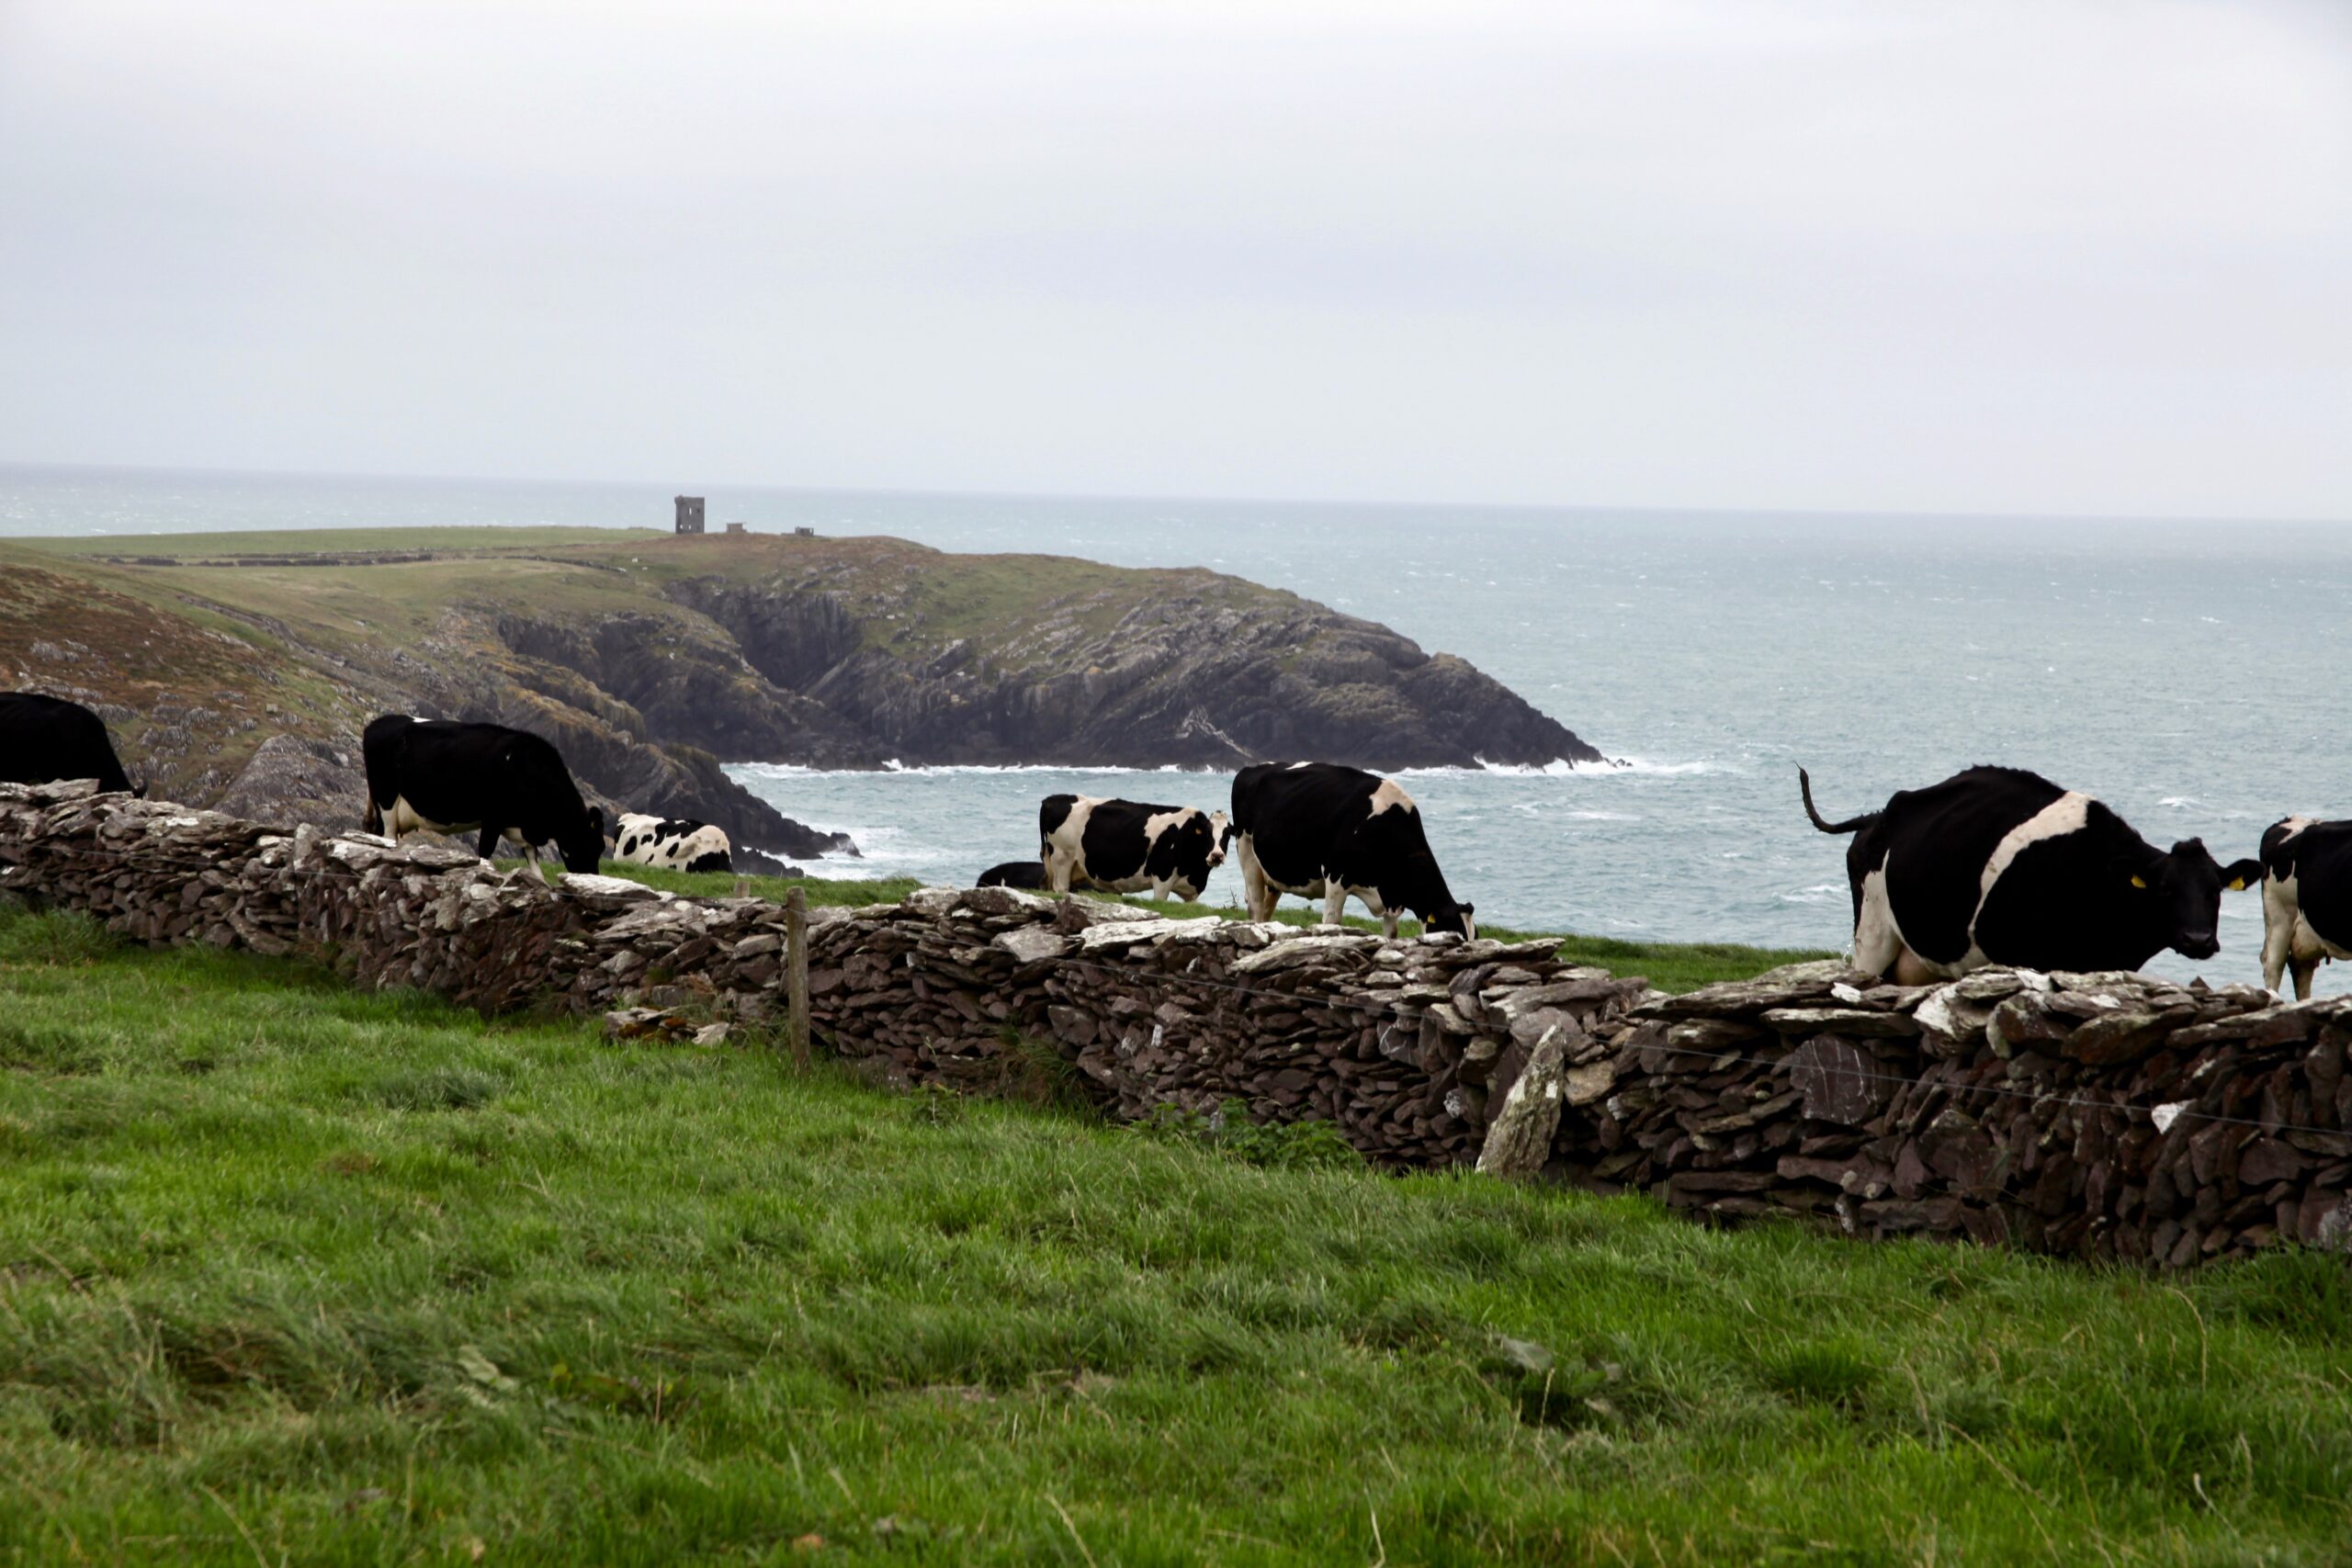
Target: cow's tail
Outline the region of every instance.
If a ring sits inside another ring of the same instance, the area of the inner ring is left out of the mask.
[[[1824,818],[1815,807],[1811,792],[1809,777],[1805,769],[1799,767],[1801,793],[1805,809],[1814,826],[1822,832],[1832,834],[1843,834],[1854,832],[1868,825],[1880,814],[1876,812],[1865,813],[1839,823],[1832,823]]]

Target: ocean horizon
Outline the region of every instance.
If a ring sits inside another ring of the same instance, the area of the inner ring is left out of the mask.
[[[2253,852],[2263,826],[2291,812],[2352,817],[2352,748],[2337,733],[2323,672],[2352,663],[2352,528],[2327,523],[1939,516],[951,494],[707,487],[709,525],[898,536],[947,550],[1069,555],[1125,566],[1203,566],[1292,591],[1471,660],[1626,767],[1419,770],[1404,775],[1455,891],[1496,924],[1647,939],[1837,948],[1850,936],[1842,841],[1815,832],[1797,801],[1795,766],[1809,767],[1824,811],[1847,816],[1979,761],[2026,766],[2105,799],[2159,847],[2198,835],[2224,861]],[[0,535],[43,536],[351,527],[554,525],[668,528],[670,486],[52,468],[0,465]],[[961,882],[994,862],[1034,853],[1035,800],[1062,787],[1141,794],[1151,780],[1173,804],[1224,805],[1220,775],[1037,767],[831,773],[737,760],[733,773],[793,818],[856,836],[866,858],[815,868]],[[2224,898],[2222,954],[2201,965],[2164,954],[2155,972],[2222,981],[2259,979],[2260,899],[2252,892]],[[1238,901],[1238,878],[1227,867],[1208,897]]]

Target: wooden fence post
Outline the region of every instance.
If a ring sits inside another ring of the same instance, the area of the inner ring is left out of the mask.
[[[794,886],[786,896],[788,1005],[788,1032],[796,1068],[805,1071],[810,1066],[810,1047],[807,904],[805,889]]]

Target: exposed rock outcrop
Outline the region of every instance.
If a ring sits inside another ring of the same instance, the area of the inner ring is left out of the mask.
[[[277,822],[309,822],[335,832],[353,829],[363,825],[365,776],[356,745],[346,748],[281,733],[267,738],[214,805],[216,809],[231,815]]]
[[[1062,561],[1016,557],[1033,570],[1036,604],[995,625],[941,626],[920,586],[840,581],[846,573],[745,581],[739,575],[678,578],[665,592],[731,633],[746,661],[775,687],[806,694],[888,754],[910,763],[1060,762],[1073,765],[1228,767],[1263,759],[1300,757],[1378,768],[1505,763],[1601,762],[1600,751],[1462,659],[1430,654],[1387,627],[1207,571],[1138,572],[1056,594],[1052,586]]]
[[[854,852],[845,838],[806,829],[725,777],[719,760],[843,768],[959,763],[1230,767],[1259,759],[1309,758],[1374,767],[1601,761],[1599,751],[1464,660],[1295,595],[1204,570],[1135,570],[1047,556],[955,556],[891,538],[663,538],[583,529],[580,543],[508,549],[482,541],[498,531],[453,532],[450,548],[238,555],[226,540],[187,538],[176,552],[96,558],[0,543],[0,669],[17,684],[89,701],[107,716],[128,766],[177,799],[227,804],[261,818],[351,824],[360,809],[358,732],[380,712],[503,721],[557,743],[592,800],[717,822],[741,847],[797,857]]]

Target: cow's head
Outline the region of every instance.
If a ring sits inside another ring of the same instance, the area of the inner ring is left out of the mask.
[[[1227,813],[1220,810],[1211,813],[1208,818],[1211,837],[1211,845],[1207,863],[1211,869],[1222,864],[1227,857],[1227,847],[1234,830]]]
[[[1466,940],[1475,940],[1476,933],[1473,905],[1448,900],[1421,914],[1424,934],[1445,931],[1458,933]]]
[[[592,806],[587,807],[579,827],[558,836],[557,841],[566,871],[570,873],[593,874],[598,871],[605,840],[605,820],[600,807]]]
[[[2199,838],[2177,842],[2168,853],[2148,848],[2116,865],[2115,874],[2126,877],[2148,939],[2197,961],[2211,958],[2219,951],[2218,919],[2221,894],[2225,890],[2241,890],[2260,881],[2264,872],[2260,861],[2247,859],[2222,867]]]

